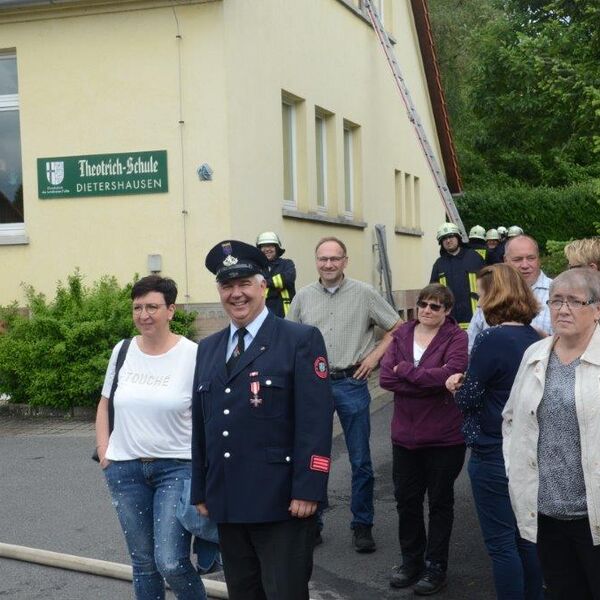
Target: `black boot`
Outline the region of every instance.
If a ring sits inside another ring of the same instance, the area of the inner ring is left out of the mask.
[[[421,577],[414,587],[413,590],[416,595],[426,596],[435,594],[445,588],[447,584],[446,572],[438,564],[428,564],[425,569]]]
[[[408,587],[416,583],[419,579],[422,569],[416,566],[393,566],[390,578],[390,586],[396,588],[403,588]]]

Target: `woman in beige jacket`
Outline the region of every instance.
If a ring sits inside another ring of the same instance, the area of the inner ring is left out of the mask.
[[[592,269],[582,268],[568,271],[558,276],[551,285],[549,300],[554,335],[531,346],[525,353],[503,414],[503,449],[511,499],[521,536],[537,544],[547,589],[547,599],[600,599],[600,326],[600,274]]]

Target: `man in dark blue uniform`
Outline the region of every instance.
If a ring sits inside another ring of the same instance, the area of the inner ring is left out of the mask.
[[[265,275],[268,289],[266,301],[267,308],[277,316],[285,318],[289,310],[291,302],[295,295],[296,268],[294,262],[290,259],[281,258],[285,251],[278,236],[275,232],[268,231],[260,234],[257,238],[256,245],[266,257],[268,261],[268,265]]]
[[[333,404],[324,340],[316,328],[289,322],[274,316],[265,307],[266,282],[262,274],[268,262],[257,247],[231,240],[219,243],[208,253],[205,264],[216,276],[221,302],[231,321],[231,326],[199,342],[194,382],[192,452],[192,504],[218,524],[225,575],[230,600],[308,600],[308,582],[311,576],[313,545],[317,529],[316,510],[326,504],[331,444]]]

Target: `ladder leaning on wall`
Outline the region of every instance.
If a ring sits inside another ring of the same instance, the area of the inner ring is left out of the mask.
[[[452,222],[458,226],[464,241],[469,241],[465,228],[445,179],[426,134],[420,118],[412,99],[408,88],[403,77],[393,51],[392,45],[372,0],[364,0],[364,4],[385,54],[401,96],[406,107],[409,119],[412,123],[427,160],[428,164],[433,175],[447,215]]]

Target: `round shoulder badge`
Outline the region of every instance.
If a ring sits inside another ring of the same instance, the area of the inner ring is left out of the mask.
[[[325,358],[319,355],[314,362],[314,367],[315,373],[319,378],[323,379],[327,378],[328,374],[328,367],[327,362]]]

